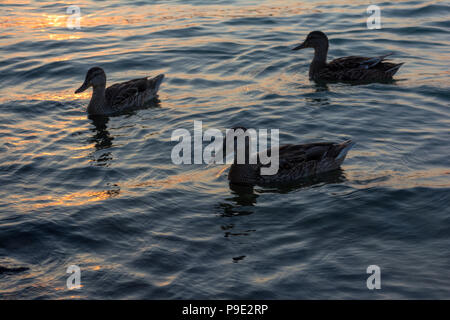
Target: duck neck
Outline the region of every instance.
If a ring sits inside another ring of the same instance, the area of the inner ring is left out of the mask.
[[[97,86],[93,86],[93,93],[87,110],[89,114],[100,114],[104,113],[104,109],[106,104],[105,89],[105,85],[101,85]]]
[[[314,48],[314,57],[311,63],[310,68],[309,74],[310,78],[314,78],[314,74],[315,76],[320,70],[326,66],[326,62],[328,49],[328,44],[326,43],[327,44],[320,45]]]
[[[231,165],[228,178],[233,183],[242,184],[246,184],[254,182],[257,178],[257,174],[255,170],[258,166],[250,164],[250,153],[248,144],[246,144],[245,153],[245,159],[243,164],[238,159],[237,154],[237,150],[235,150],[234,155],[234,163]]]
[[[229,181],[236,184],[250,184],[254,183],[257,179],[258,175],[257,176],[256,165],[244,164],[237,164],[235,163],[231,165],[228,176]]]

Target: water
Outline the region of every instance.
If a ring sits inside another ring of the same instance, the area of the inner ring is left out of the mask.
[[[66,3],[55,1],[2,2],[0,24],[0,298],[55,299],[230,299],[323,299],[450,298],[450,248],[449,74],[450,42],[449,3],[444,1],[410,1],[380,2],[382,29],[369,31],[366,26],[368,1],[216,1],[199,0],[188,2],[169,0],[144,2],[79,0],[82,17],[80,31],[66,29]],[[226,165],[175,166],[170,160],[172,131],[184,127],[192,132],[194,119],[203,121],[204,128],[230,128],[238,125],[256,128],[279,128],[281,143],[357,140],[340,171],[289,189],[229,189]],[[393,83],[359,85],[337,84],[317,87],[307,76],[312,50],[293,52],[289,48],[303,40],[308,31],[319,29],[330,37],[330,58],[355,54],[375,56],[394,51],[394,61],[405,62]],[[91,92],[74,96],[74,90],[80,86],[88,69],[97,64],[105,69],[110,84],[142,76],[166,73],[157,105],[98,123],[88,119],[85,110]],[[66,289],[66,268],[73,263],[81,268],[81,290]],[[378,265],[381,269],[381,290],[367,290],[367,266]]]

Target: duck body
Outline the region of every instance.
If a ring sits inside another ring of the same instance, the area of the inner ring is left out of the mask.
[[[153,78],[148,77],[136,79],[121,83],[118,83],[106,88],[106,76],[103,70],[97,66],[89,70],[83,84],[75,93],[80,93],[93,86],[93,93],[87,109],[88,115],[106,115],[123,112],[143,107],[147,103],[156,97],[160,86],[164,78],[163,73]]]
[[[345,158],[348,152],[355,143],[349,140],[342,143],[324,142],[296,145],[291,144],[282,146],[278,148],[279,158],[279,165],[278,172],[273,175],[261,175],[261,168],[268,165],[263,165],[259,160],[259,155],[257,155],[257,160],[255,164],[250,164],[250,161],[245,164],[237,164],[236,161],[231,165],[228,177],[231,184],[252,185],[276,185],[289,183],[293,183],[302,179],[315,176],[319,174],[339,169]]]
[[[384,58],[392,54],[376,57],[367,57],[353,56],[338,58],[324,65],[323,67],[316,71],[314,67],[310,67],[310,72],[309,76],[311,80],[318,81],[362,81],[390,81],[403,63],[397,64],[389,62],[385,62]]]
[[[392,55],[392,53],[380,56],[374,57],[351,56],[339,58],[327,63],[327,57],[329,42],[327,37],[323,32],[317,31],[313,31],[308,36],[304,42],[292,49],[297,50],[308,48],[313,48],[315,52],[313,60],[310,65],[309,74],[310,79],[316,81],[370,82],[379,81],[388,81],[392,80],[394,75],[404,63],[394,63],[386,61],[386,57]]]

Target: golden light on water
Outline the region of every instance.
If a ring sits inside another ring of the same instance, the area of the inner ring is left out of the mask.
[[[121,37],[128,35],[134,37],[168,29],[173,30],[200,26],[204,22],[243,17],[269,17],[273,18],[300,15],[317,10],[317,4],[323,6],[337,4],[331,1],[324,1],[300,2],[292,0],[280,2],[274,0],[264,1],[257,5],[214,5],[197,6],[186,4],[149,4],[141,6],[139,11],[134,6],[115,8],[94,12],[88,9],[94,6],[92,2],[83,0],[76,3],[81,9],[80,31],[67,28],[67,22],[70,15],[64,11],[71,3],[49,2],[45,5],[60,7],[60,11],[51,13],[36,11],[31,1],[24,1],[20,9],[16,8],[9,9],[0,18],[0,26],[3,34],[9,36],[0,40],[0,45],[10,45],[24,41],[34,42],[42,40],[50,40],[59,42],[76,41],[84,38]],[[102,46],[98,49],[81,52],[77,51],[46,57],[44,62],[65,61],[87,58],[100,60],[106,56],[128,54],[152,48],[156,49],[160,47],[175,47],[179,44],[177,39],[172,37],[151,39],[151,44],[141,43],[132,48],[124,48],[120,46]],[[31,93],[31,99],[58,101],[84,99],[89,99],[90,91],[75,96],[72,92],[63,92],[53,92]],[[232,37],[219,39],[208,36],[190,38],[191,45],[200,45],[218,41],[235,41]],[[25,95],[21,93],[21,89],[0,97],[0,101],[26,99]],[[269,25],[267,32],[274,34],[288,30],[288,26]],[[367,4],[364,0],[340,0],[341,5],[347,5]],[[241,26],[227,26],[230,32],[237,31]],[[5,58],[14,58],[18,53],[8,52]],[[15,1],[7,1],[3,3],[14,5]],[[212,75],[203,74],[202,77],[217,77]],[[395,51],[395,48],[387,47],[386,50]],[[256,40],[246,39],[249,43]],[[344,10],[356,10],[351,7]],[[408,77],[410,81],[414,81],[413,77]],[[335,5],[333,10],[340,10]],[[272,87],[269,83],[265,89]],[[403,0],[398,3],[407,1]]]
[[[25,1],[3,0],[0,21],[4,86],[0,86],[0,151],[2,160],[5,245],[28,269],[6,277],[7,296],[52,297],[70,299],[103,296],[106,281],[120,273],[118,297],[126,297],[140,280],[148,289],[137,285],[138,294],[149,296],[154,288],[180,295],[180,287],[201,273],[206,276],[194,289],[204,290],[208,286],[220,293],[220,284],[214,288],[214,276],[189,264],[215,265],[255,271],[251,274],[239,273],[245,283],[270,289],[307,271],[309,255],[283,260],[284,252],[301,250],[319,233],[337,226],[335,235],[352,244],[361,236],[354,230],[368,231],[356,221],[373,205],[378,210],[377,193],[406,194],[385,206],[405,218],[408,235],[434,229],[443,234],[434,211],[423,231],[415,217],[400,214],[435,200],[439,211],[445,212],[446,188],[450,188],[450,171],[445,162],[446,125],[450,124],[445,108],[450,74],[446,63],[449,42],[442,31],[445,21],[436,18],[427,3],[402,0],[384,6],[391,12],[382,20],[387,27],[373,32],[365,29],[367,0],[283,0],[239,1],[219,5],[205,0],[190,4],[173,1],[135,3],[82,0],[72,3],[64,1]],[[171,162],[170,134],[179,127],[190,129],[192,119],[203,119],[207,128],[236,125],[274,126],[280,128],[280,143],[302,143],[349,138],[357,141],[336,177],[287,188],[233,188],[225,177],[230,165],[177,165]],[[368,85],[327,84],[325,89],[308,80],[308,68],[314,50],[294,54],[288,47],[301,39],[309,26],[324,28],[331,41],[329,58],[385,50],[397,53],[393,59],[406,62],[396,83]],[[87,116],[86,107],[92,93],[91,88],[80,94],[73,93],[83,82],[88,67],[103,66],[107,75],[107,85],[164,72],[168,76],[161,89],[157,106],[99,120]],[[67,290],[66,264],[80,264],[83,290]],[[81,8],[80,30],[68,28],[67,7],[74,4]],[[250,264],[281,256],[273,271],[253,270]],[[334,209],[358,214],[346,230],[341,216],[334,214]],[[325,262],[334,251],[325,240],[322,255],[310,261]],[[217,240],[220,250],[201,250],[190,256],[193,247],[204,248]],[[402,231],[389,219],[390,230],[383,229],[377,236]],[[406,18],[400,11],[412,9],[418,17]],[[17,241],[7,235],[18,234],[23,241]],[[235,256],[249,257],[236,264]],[[114,285],[106,290],[111,298]],[[366,207],[365,195],[372,195]],[[305,227],[313,232],[297,232]]]
[[[129,32],[133,36],[137,31],[120,30],[116,27],[130,25],[139,25],[148,26],[144,32],[149,33],[164,30],[168,28],[185,28],[199,26],[198,22],[188,22],[199,18],[212,21],[225,18],[252,17],[267,16],[268,12],[273,17],[299,14],[306,10],[313,10],[315,5],[311,3],[279,4],[273,1],[269,1],[260,5],[241,6],[221,5],[196,6],[185,4],[170,5],[154,4],[145,5],[137,12],[134,8],[126,9],[122,8],[118,9],[113,8],[101,13],[84,13],[92,6],[89,1],[79,1],[78,5],[81,10],[80,22],[81,30],[71,30],[67,28],[67,22],[70,15],[64,11],[70,4],[61,5],[61,14],[39,13],[34,11],[30,1],[28,6],[22,6],[20,12],[14,10],[10,11],[4,16],[0,17],[0,27],[9,35],[21,37],[22,41],[32,36],[35,41],[45,38],[56,41],[82,39],[85,35],[83,29],[90,29],[100,26],[109,26],[107,34],[112,36]],[[58,4],[60,2],[48,2],[47,5]],[[11,40],[4,43],[10,43],[16,40]],[[104,30],[100,33],[104,36]],[[171,20],[170,24],[166,23]]]
[[[8,96],[0,97],[0,103],[13,100],[25,100],[48,101],[52,101],[61,102],[65,101],[89,99],[92,93],[91,90],[87,90],[81,93],[77,94],[74,93],[77,87],[78,83],[74,87],[74,89],[68,89],[63,91],[53,92],[49,91],[32,94],[23,94],[19,92],[10,92]],[[80,85],[84,79],[78,79]]]
[[[439,188],[450,188],[450,171],[446,168],[439,168],[423,170],[416,170],[408,172],[399,172],[391,170],[381,170],[374,173],[369,173],[363,172],[358,168],[351,166],[346,166],[345,174],[351,186],[356,189],[366,189],[376,187],[386,187],[396,189],[406,189],[418,187]]]
[[[11,198],[14,199],[19,199],[22,204],[21,206],[23,209],[34,210],[55,206],[62,207],[81,206],[93,202],[103,201],[104,200],[118,195],[121,192],[118,190],[106,190],[104,191],[83,191],[71,193],[64,195],[59,197],[55,195],[48,195],[40,196],[29,198],[25,198],[21,196],[17,195],[12,195]]]
[[[144,5],[139,11],[134,7],[113,8],[99,12],[92,13],[87,10],[92,3],[88,1],[80,1],[81,15],[81,30],[71,30],[67,28],[67,16],[64,9],[70,4],[61,4],[57,2],[47,2],[49,6],[56,4],[61,5],[61,13],[35,12],[31,0],[19,10],[9,10],[0,19],[0,26],[5,35],[11,36],[1,40],[1,44],[7,45],[23,41],[49,40],[62,42],[82,39],[86,37],[110,37],[138,36],[168,29],[174,30],[199,26],[203,23],[243,17],[284,17],[316,11],[317,2],[308,2],[288,1],[281,3],[271,0],[257,5],[236,6],[232,5],[212,5],[196,6],[185,4],[154,4]],[[109,190],[93,190],[76,192],[59,196],[51,195],[21,200],[36,209],[54,206],[76,206],[105,200],[123,193],[133,193],[135,188],[149,187],[157,189],[171,188],[195,180],[200,181],[209,179],[213,176],[219,177],[226,168],[222,168],[219,172],[205,170],[205,174],[193,173],[174,175],[165,179],[151,179],[121,184],[121,192],[113,193]],[[280,74],[277,78],[278,84],[274,90],[273,77],[266,77],[242,87],[220,87],[220,105],[244,108],[254,103],[246,93],[256,91],[283,95],[278,90],[289,90],[290,75]],[[97,49],[86,52],[75,51],[55,56],[49,56],[38,63],[49,63],[87,58],[96,59],[117,55],[137,53],[152,48],[179,46],[179,39],[175,37],[153,39],[151,44],[144,43],[131,48],[124,48],[120,46],[101,46]],[[83,82],[83,78],[73,79],[73,87],[65,90],[51,90],[40,92],[24,93],[25,89],[20,87],[0,97],[0,102],[15,100],[56,101],[61,102],[81,100],[88,100],[91,95],[91,89],[75,96],[74,91]],[[425,183],[426,180],[449,175],[445,169],[401,173],[395,172],[382,172],[390,179],[371,183],[371,185],[396,185],[402,187]],[[197,101],[191,102],[192,91],[179,90],[170,94],[160,92],[166,108],[180,108],[209,107],[211,103],[211,90],[199,90],[195,92]],[[251,80],[264,72],[266,65],[263,64],[244,73],[227,77],[211,73],[185,74],[181,72],[172,72],[171,77],[189,81],[194,76],[206,81],[222,81]],[[65,134],[80,131],[86,131],[85,127],[73,126],[73,120],[86,121],[85,116],[71,117],[72,124],[60,120],[51,122],[44,128],[30,119],[27,124],[21,126],[35,128],[35,134],[44,136],[58,130],[64,130]],[[189,46],[204,46],[211,42],[226,41],[238,41],[231,36],[218,39],[211,35],[189,38]],[[3,138],[14,151],[22,150],[27,145],[39,142],[38,139],[27,139],[18,136]],[[84,159],[95,149],[95,143],[88,143],[81,146],[66,147],[65,151],[75,151],[79,153],[71,155],[71,159]],[[369,179],[369,174],[350,169],[347,173],[350,179],[362,180]],[[42,151],[33,153],[29,152],[22,155],[28,157],[43,157],[60,155],[59,151],[51,152]],[[266,30],[275,34],[289,27],[284,25],[269,25]],[[358,0],[354,1],[344,0],[339,2],[346,5],[366,4],[366,1]],[[295,88],[296,92],[308,94],[315,90],[308,87]],[[438,52],[429,52],[428,60],[439,60]],[[230,32],[238,30],[243,26],[229,25]],[[8,52],[8,58],[15,58],[19,53]],[[321,5],[336,4],[330,1],[320,1]],[[333,11],[342,12],[346,10],[334,7]],[[386,46],[386,50],[395,51],[394,47]],[[107,84],[115,83],[112,75]],[[449,70],[443,70],[442,75],[449,75]],[[129,26],[141,26],[141,28],[126,28]],[[365,156],[378,156],[369,152]],[[192,110],[192,114],[204,112]],[[14,0],[3,2],[14,4]],[[255,39],[245,39],[250,43]],[[410,93],[404,92],[403,98]],[[177,101],[188,101],[182,104]],[[270,115],[275,119],[276,115]]]
[[[90,13],[89,8],[93,6],[91,1],[77,1],[81,11],[81,30],[71,30],[67,28],[67,22],[70,15],[65,12],[70,3],[62,4],[58,2],[46,2],[47,6],[60,5],[60,14],[35,11],[32,1],[27,1],[28,5],[21,6],[20,10],[10,9],[0,18],[0,28],[6,30],[6,34],[26,38],[29,30],[38,31],[32,34],[35,40],[46,38],[57,41],[84,38],[83,28],[94,28],[100,26],[109,26],[107,33],[111,35],[118,35],[118,32],[129,32],[125,30],[118,31],[117,26],[138,25],[148,26],[145,31],[149,33],[162,30],[169,27],[168,20],[171,28],[176,28],[177,24],[181,28],[192,26],[198,26],[199,22],[189,22],[199,18],[203,21],[244,17],[283,17],[302,14],[306,12],[321,12],[316,8],[318,4],[322,6],[335,5],[336,1],[323,1],[301,2],[292,0],[281,2],[273,0],[268,0],[256,5],[235,6],[231,5],[217,5],[197,6],[179,3],[175,6],[168,4],[150,4],[141,6],[139,11],[132,7],[128,9],[123,7],[119,9],[114,8],[98,13]],[[368,4],[363,0],[342,0],[337,2],[344,5]],[[4,4],[15,5],[15,1],[3,1]],[[344,8],[341,12],[347,12],[350,8]],[[408,0],[401,0],[397,3],[405,2]],[[335,6],[333,10],[340,10]]]
[[[65,15],[48,15],[44,14],[44,18],[45,17],[47,21],[45,25],[47,27],[62,27],[65,25],[67,20],[67,16]]]

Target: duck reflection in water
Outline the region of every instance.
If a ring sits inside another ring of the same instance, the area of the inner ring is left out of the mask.
[[[107,151],[100,154],[100,156],[97,156],[97,153],[102,150],[106,150],[112,147],[113,145],[114,136],[111,135],[108,129],[108,123],[111,117],[120,116],[124,116],[129,117],[133,116],[140,110],[151,108],[157,108],[161,107],[159,99],[154,99],[143,107],[138,109],[130,110],[114,115],[110,116],[104,115],[89,115],[88,117],[91,121],[94,126],[91,130],[94,134],[88,141],[90,143],[94,143],[95,149],[91,154],[92,161],[95,162],[95,165],[102,166],[109,166],[109,164],[113,158],[112,153]]]
[[[228,217],[242,215],[248,215],[254,213],[253,208],[257,205],[257,200],[262,194],[269,193],[287,194],[296,190],[323,186],[329,184],[335,184],[342,183],[346,181],[345,175],[341,168],[336,170],[307,178],[291,183],[275,184],[262,187],[229,183],[232,197],[224,199],[228,202],[218,204],[221,209],[222,209],[221,216]]]
[[[108,149],[113,146],[112,141],[115,139],[111,135],[107,128],[107,124],[109,121],[109,117],[105,116],[89,116],[94,126],[91,130],[94,134],[89,140],[90,143],[94,143],[95,149],[90,155],[94,163],[99,166],[108,166],[110,161],[113,159],[111,152],[103,152],[97,157],[98,152],[102,150]]]
[[[328,86],[326,83],[322,82],[314,82],[311,86],[311,92],[304,95],[304,97],[307,103],[307,105],[312,106],[322,106],[329,105],[330,103],[329,95],[325,93],[330,91]]]
[[[226,218],[250,215],[254,213],[258,198],[265,194],[271,194],[275,193],[282,194],[287,194],[296,191],[300,189],[315,188],[330,184],[338,184],[346,181],[345,175],[341,168],[336,170],[328,172],[312,177],[303,179],[294,183],[282,184],[260,187],[247,185],[243,185],[230,183],[231,197],[225,198],[226,202],[219,203],[218,206],[220,216]],[[236,236],[246,236],[258,230],[250,228],[246,228],[242,230],[236,230],[236,223],[225,224],[220,227],[225,237]],[[233,220],[236,222],[239,220]]]

